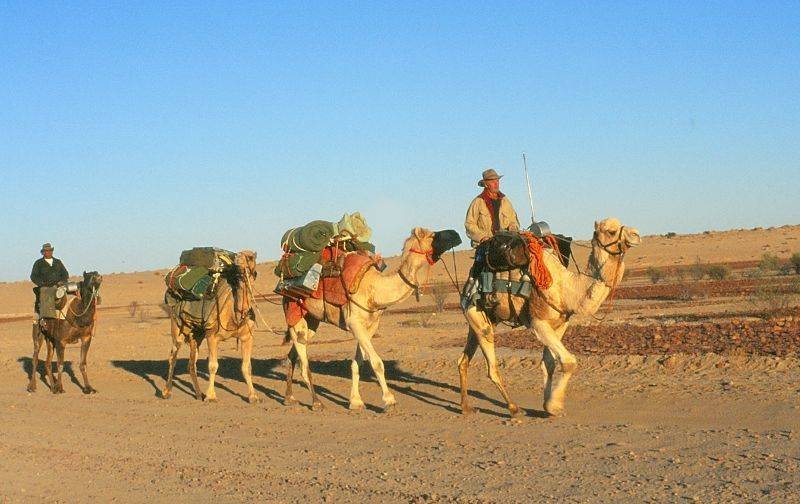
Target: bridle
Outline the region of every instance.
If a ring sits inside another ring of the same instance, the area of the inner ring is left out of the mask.
[[[432,246],[431,249],[427,251],[423,251],[416,248],[410,248],[409,252],[424,255],[429,265],[433,266],[437,262],[433,257],[434,251]]]
[[[432,245],[429,250],[422,250],[416,247],[411,247],[408,252],[423,255],[430,266],[433,266],[437,261],[433,258],[434,250]],[[417,301],[420,299],[420,285],[413,282],[411,280],[403,271],[401,266],[398,270],[398,274],[405,284],[414,290]],[[419,245],[421,245],[420,239],[415,236],[416,239]]]
[[[624,255],[627,247],[622,237],[623,230],[626,229],[624,225],[619,228],[616,238],[612,242],[604,243],[600,241],[597,230],[596,229],[593,235],[592,242],[596,243],[607,253],[612,256]],[[617,245],[617,250],[613,251],[609,248]]]

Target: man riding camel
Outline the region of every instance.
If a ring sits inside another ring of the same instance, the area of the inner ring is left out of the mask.
[[[478,182],[479,186],[484,188],[483,192],[474,199],[468,209],[465,222],[466,233],[471,240],[473,248],[478,248],[480,244],[491,238],[497,231],[520,231],[520,225],[517,215],[510,201],[499,189],[501,175],[493,169],[487,169],[482,174],[482,179]]]
[[[40,288],[56,286],[67,282],[69,277],[68,273],[62,262],[58,259],[53,257],[53,253],[54,249],[50,243],[46,243],[42,246],[41,253],[43,257],[35,261],[30,275],[30,279],[36,286],[33,290],[36,297],[34,309],[37,321],[39,317],[40,297]]]

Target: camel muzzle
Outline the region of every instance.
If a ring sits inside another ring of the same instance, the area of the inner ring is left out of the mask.
[[[432,245],[433,252],[432,257],[433,261],[438,261],[443,254],[461,244],[462,240],[459,234],[454,230],[442,230],[434,233]]]

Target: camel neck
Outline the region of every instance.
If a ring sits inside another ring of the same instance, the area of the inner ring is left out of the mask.
[[[400,302],[411,296],[416,290],[414,286],[421,287],[421,283],[419,279],[419,273],[423,268],[428,267],[427,263],[421,263],[415,267],[410,262],[407,257],[395,272],[387,276],[381,276],[379,281],[375,283],[374,299],[375,303],[380,306],[389,306]]]

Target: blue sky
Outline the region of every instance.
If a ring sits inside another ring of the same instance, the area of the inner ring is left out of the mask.
[[[530,220],[520,154],[528,153],[538,215],[559,231],[587,238],[594,220],[612,214],[647,234],[776,225],[799,222],[797,187],[800,165],[800,8],[799,2],[226,2],[0,2],[0,215],[5,236],[0,263],[0,280],[25,279],[43,241],[52,241],[69,270],[132,271],[172,266],[182,249],[198,245],[257,249],[262,260],[279,256],[278,241],[284,229],[315,219],[337,219],[346,211],[360,210],[372,225],[376,244],[386,255],[396,254],[404,237],[414,225],[462,230],[464,214],[482,170],[490,166],[505,174],[502,189],[512,198],[523,222]]]

